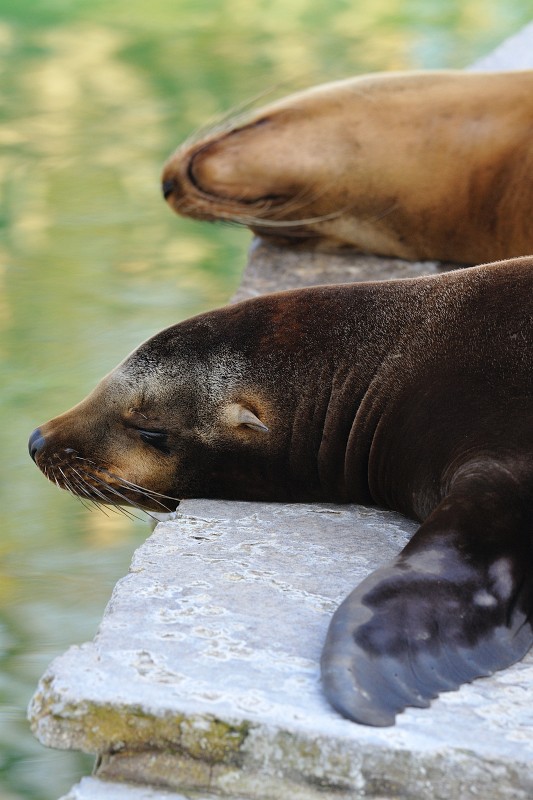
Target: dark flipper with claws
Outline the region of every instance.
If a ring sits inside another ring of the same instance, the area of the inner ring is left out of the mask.
[[[322,678],[328,700],[342,715],[360,723],[377,726],[394,725],[396,715],[408,706],[425,707],[441,692],[455,689],[474,678],[488,675],[521,659],[533,643],[532,612],[533,600],[532,489],[518,486],[514,480],[500,482],[471,476],[469,480],[457,482],[457,487],[446,497],[393,562],[370,575],[343,602],[332,619],[322,658]]]

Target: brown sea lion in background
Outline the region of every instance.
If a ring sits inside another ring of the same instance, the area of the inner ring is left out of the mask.
[[[372,75],[318,86],[262,108],[229,130],[217,131],[179,149],[164,166],[163,191],[171,207],[179,213],[204,220],[227,220],[246,224],[257,234],[280,242],[332,249],[348,246],[366,252],[409,259],[433,259],[464,264],[475,264],[533,253],[533,227],[530,216],[533,205],[533,71],[482,73],[452,71]]]
[[[524,258],[416,279],[311,288],[266,295],[191,318],[152,337],[107,376],[82,403],[33,432],[29,452],[48,478],[86,500],[160,510],[176,508],[177,498],[206,497],[275,501],[320,501],[374,503],[419,519],[422,525],[398,557],[362,582],[334,614],[321,661],[324,687],[331,704],[348,718],[371,725],[390,725],[405,706],[426,706],[437,694],[520,660],[533,641],[533,258]]]

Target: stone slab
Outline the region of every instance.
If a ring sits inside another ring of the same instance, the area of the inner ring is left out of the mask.
[[[63,796],[60,800],[191,800],[184,795],[157,788],[144,787],[110,782],[88,777],[83,779],[69,791],[67,795]],[[194,800],[217,800],[213,796],[200,795]]]
[[[307,287],[322,284],[347,283],[415,277],[439,273],[458,266],[457,264],[445,264],[435,261],[410,262],[397,258],[388,258],[346,250],[341,252],[331,252],[294,247],[288,248],[271,244],[259,237],[255,237],[250,246],[247,263],[239,288],[231,301],[235,302],[271,292]]]
[[[101,753],[96,772],[101,779],[144,783],[180,792],[211,792],[223,797],[265,800],[342,800],[349,798],[480,798],[524,800],[533,797],[533,658],[439,698],[430,709],[405,711],[393,729],[374,729],[345,721],[328,706],[320,689],[318,661],[328,622],[336,605],[370,570],[393,557],[404,545],[417,525],[396,514],[358,506],[261,504],[213,501],[185,501],[175,519],[161,524],[135,555],[130,574],[118,583],[95,641],[72,649],[54,662],[42,679],[31,705],[32,727],[44,745]]]

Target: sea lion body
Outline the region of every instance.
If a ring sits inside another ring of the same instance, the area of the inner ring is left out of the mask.
[[[168,161],[163,172],[163,189],[170,206],[179,213],[206,220],[222,219],[247,224],[258,234],[288,244],[329,249],[351,247],[361,251],[410,259],[434,259],[462,264],[476,264],[533,253],[533,228],[530,223],[530,210],[533,203],[533,147],[530,140],[533,123],[533,71],[486,73],[444,71],[371,75],[319,86],[269,105],[226,129],[218,130],[178,149]]]
[[[253,500],[369,502],[395,509],[423,522],[401,556],[366,579],[334,614],[322,662],[324,687],[332,704],[346,716],[367,724],[388,725],[406,705],[425,705],[440,692],[519,660],[532,644],[533,380],[533,258],[525,258],[422,278],[389,282],[317,287],[267,295],[207,313],[162,331],[131,354],[78,406],[35,430],[29,448],[40,469],[53,481],[88,500],[138,505],[151,510],[171,509],[184,497],[215,497]]]

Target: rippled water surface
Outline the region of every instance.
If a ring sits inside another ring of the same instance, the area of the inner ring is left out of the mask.
[[[162,161],[187,134],[216,115],[261,92],[281,86],[287,91],[320,81],[376,69],[463,66],[527,22],[527,2],[384,0],[378,3],[342,0],[151,0],[150,4],[136,0],[0,0],[0,179],[2,186],[0,261],[2,534],[0,543],[0,799],[55,800],[92,767],[90,757],[43,749],[30,734],[24,710],[40,675],[55,655],[93,636],[115,581],[126,572],[133,549],[149,532],[147,523],[85,510],[76,500],[47,483],[27,457],[26,440],[32,428],[80,400],[102,376],[148,335],[193,313],[225,302],[237,284],[249,238],[245,231],[178,220],[161,202],[158,182]]]

